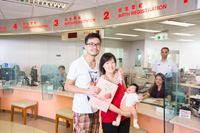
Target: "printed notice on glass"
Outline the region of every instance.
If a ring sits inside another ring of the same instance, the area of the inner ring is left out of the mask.
[[[106,80],[102,77],[101,76],[97,84],[97,87],[101,88],[101,90],[99,94],[95,96],[92,96],[90,99],[89,104],[94,107],[98,108],[98,109],[103,111],[106,112],[107,112],[108,109],[114,96],[116,92],[118,87],[117,85]]]

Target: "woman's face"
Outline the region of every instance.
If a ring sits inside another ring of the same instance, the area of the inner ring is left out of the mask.
[[[113,58],[110,59],[110,60],[105,63],[104,62],[103,68],[104,68],[106,73],[113,73],[115,71],[116,65],[116,64]]]
[[[162,76],[156,76],[155,81],[155,83],[157,86],[161,86],[163,82],[162,78],[160,77]]]

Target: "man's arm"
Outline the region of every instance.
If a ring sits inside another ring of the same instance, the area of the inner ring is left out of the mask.
[[[65,86],[66,91],[68,91],[74,93],[86,94],[91,95],[97,95],[97,94],[99,90],[99,88],[95,86],[91,86],[89,89],[85,89],[74,86],[74,84],[75,80],[66,79]]]

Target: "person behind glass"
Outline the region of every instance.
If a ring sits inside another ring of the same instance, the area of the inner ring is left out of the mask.
[[[161,73],[165,75],[166,75],[166,73],[174,72],[178,72],[177,71],[176,65],[172,62],[173,61],[167,60],[167,58],[169,54],[169,49],[167,47],[163,47],[161,50],[161,53],[162,59],[155,62],[152,69],[154,75],[158,74],[156,73]]]
[[[65,66],[61,65],[58,67],[58,70],[61,76],[66,76]]]
[[[57,82],[55,83],[58,85],[56,85],[58,88],[58,90],[63,90],[64,92],[64,86],[66,79],[66,75],[67,75],[65,70],[65,66],[61,65],[58,67],[59,75],[57,78]]]
[[[129,133],[130,123],[130,118],[123,117],[125,116],[129,117],[132,115],[129,113],[123,112],[123,111],[118,108],[120,108],[120,104],[125,92],[125,85],[123,80],[123,76],[120,71],[122,70],[120,70],[116,71],[116,59],[114,55],[110,53],[107,53],[103,54],[100,60],[99,67],[100,70],[103,78],[119,86],[118,87],[118,88],[113,99],[109,108],[107,112],[105,112],[101,111],[103,133]],[[112,122],[115,121],[118,115],[118,114],[122,115],[121,122],[119,126],[114,126],[113,127]]]
[[[149,97],[156,98],[156,100],[163,100],[164,96],[165,82],[165,76],[161,73],[159,73],[155,75],[155,79],[154,84],[151,88],[149,92],[148,91],[144,97],[144,99]]]
[[[100,90],[98,87],[94,86],[90,86],[91,82],[93,85],[96,83],[100,76],[98,64],[96,61],[95,57],[99,54],[101,46],[101,39],[99,34],[95,33],[89,33],[85,38],[85,43],[84,47],[87,52],[87,54],[72,62],[69,69],[66,81],[65,86],[66,91],[69,91],[75,93],[73,101],[73,105],[72,109],[73,113],[73,132],[82,133],[99,133],[99,114],[98,109],[90,106],[88,102],[88,101],[91,95],[92,96],[97,95]]]

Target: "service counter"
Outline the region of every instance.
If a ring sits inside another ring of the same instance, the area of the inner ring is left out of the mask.
[[[72,102],[73,100],[72,93],[69,92],[68,91],[66,96],[56,95],[58,94],[53,94],[53,99],[47,100],[43,100],[42,97],[42,92],[41,87],[37,86],[31,87],[27,86],[23,86],[19,87],[17,86],[12,87],[8,88],[14,90],[12,94],[5,95],[3,94],[3,90],[0,90],[1,104],[1,109],[4,110],[10,110],[11,108],[11,104],[14,100],[15,101],[23,99],[26,99],[38,101],[38,115],[41,116],[53,119],[55,119],[55,115],[57,110],[62,109],[68,107],[68,108],[72,108]],[[28,110],[26,111],[29,113],[32,111]],[[69,97],[67,96],[68,94],[69,96]],[[18,111],[17,108],[16,111]]]
[[[23,99],[35,100],[38,101],[38,115],[41,116],[53,119],[55,119],[55,115],[57,110],[68,107],[71,108],[72,106],[73,98],[74,94],[69,92],[64,91],[53,91],[48,94],[53,94],[53,99],[49,100],[42,100],[42,94],[41,87],[39,86],[31,87],[27,86],[23,86],[19,87],[18,86],[10,87],[10,89],[14,89],[14,90],[12,94],[5,95],[3,94],[3,90],[0,90],[1,104],[1,109],[4,110],[10,110],[11,108],[11,102]],[[140,127],[140,128],[145,130],[149,133],[162,133],[164,130],[163,113],[158,111],[157,110],[158,106],[151,105],[146,103],[139,103],[138,106],[138,120]],[[173,118],[170,122],[173,126],[174,123],[174,132],[172,133],[179,133],[180,130],[186,131],[186,128],[191,133],[195,133],[200,132],[200,119],[192,117],[193,118],[189,119],[179,118],[178,116]],[[31,112],[30,110],[29,113]]]
[[[178,116],[177,116],[170,120],[170,123],[174,124],[174,132],[172,133],[200,133],[200,118],[197,118],[192,115],[191,114],[191,119],[183,118],[182,118]]]

